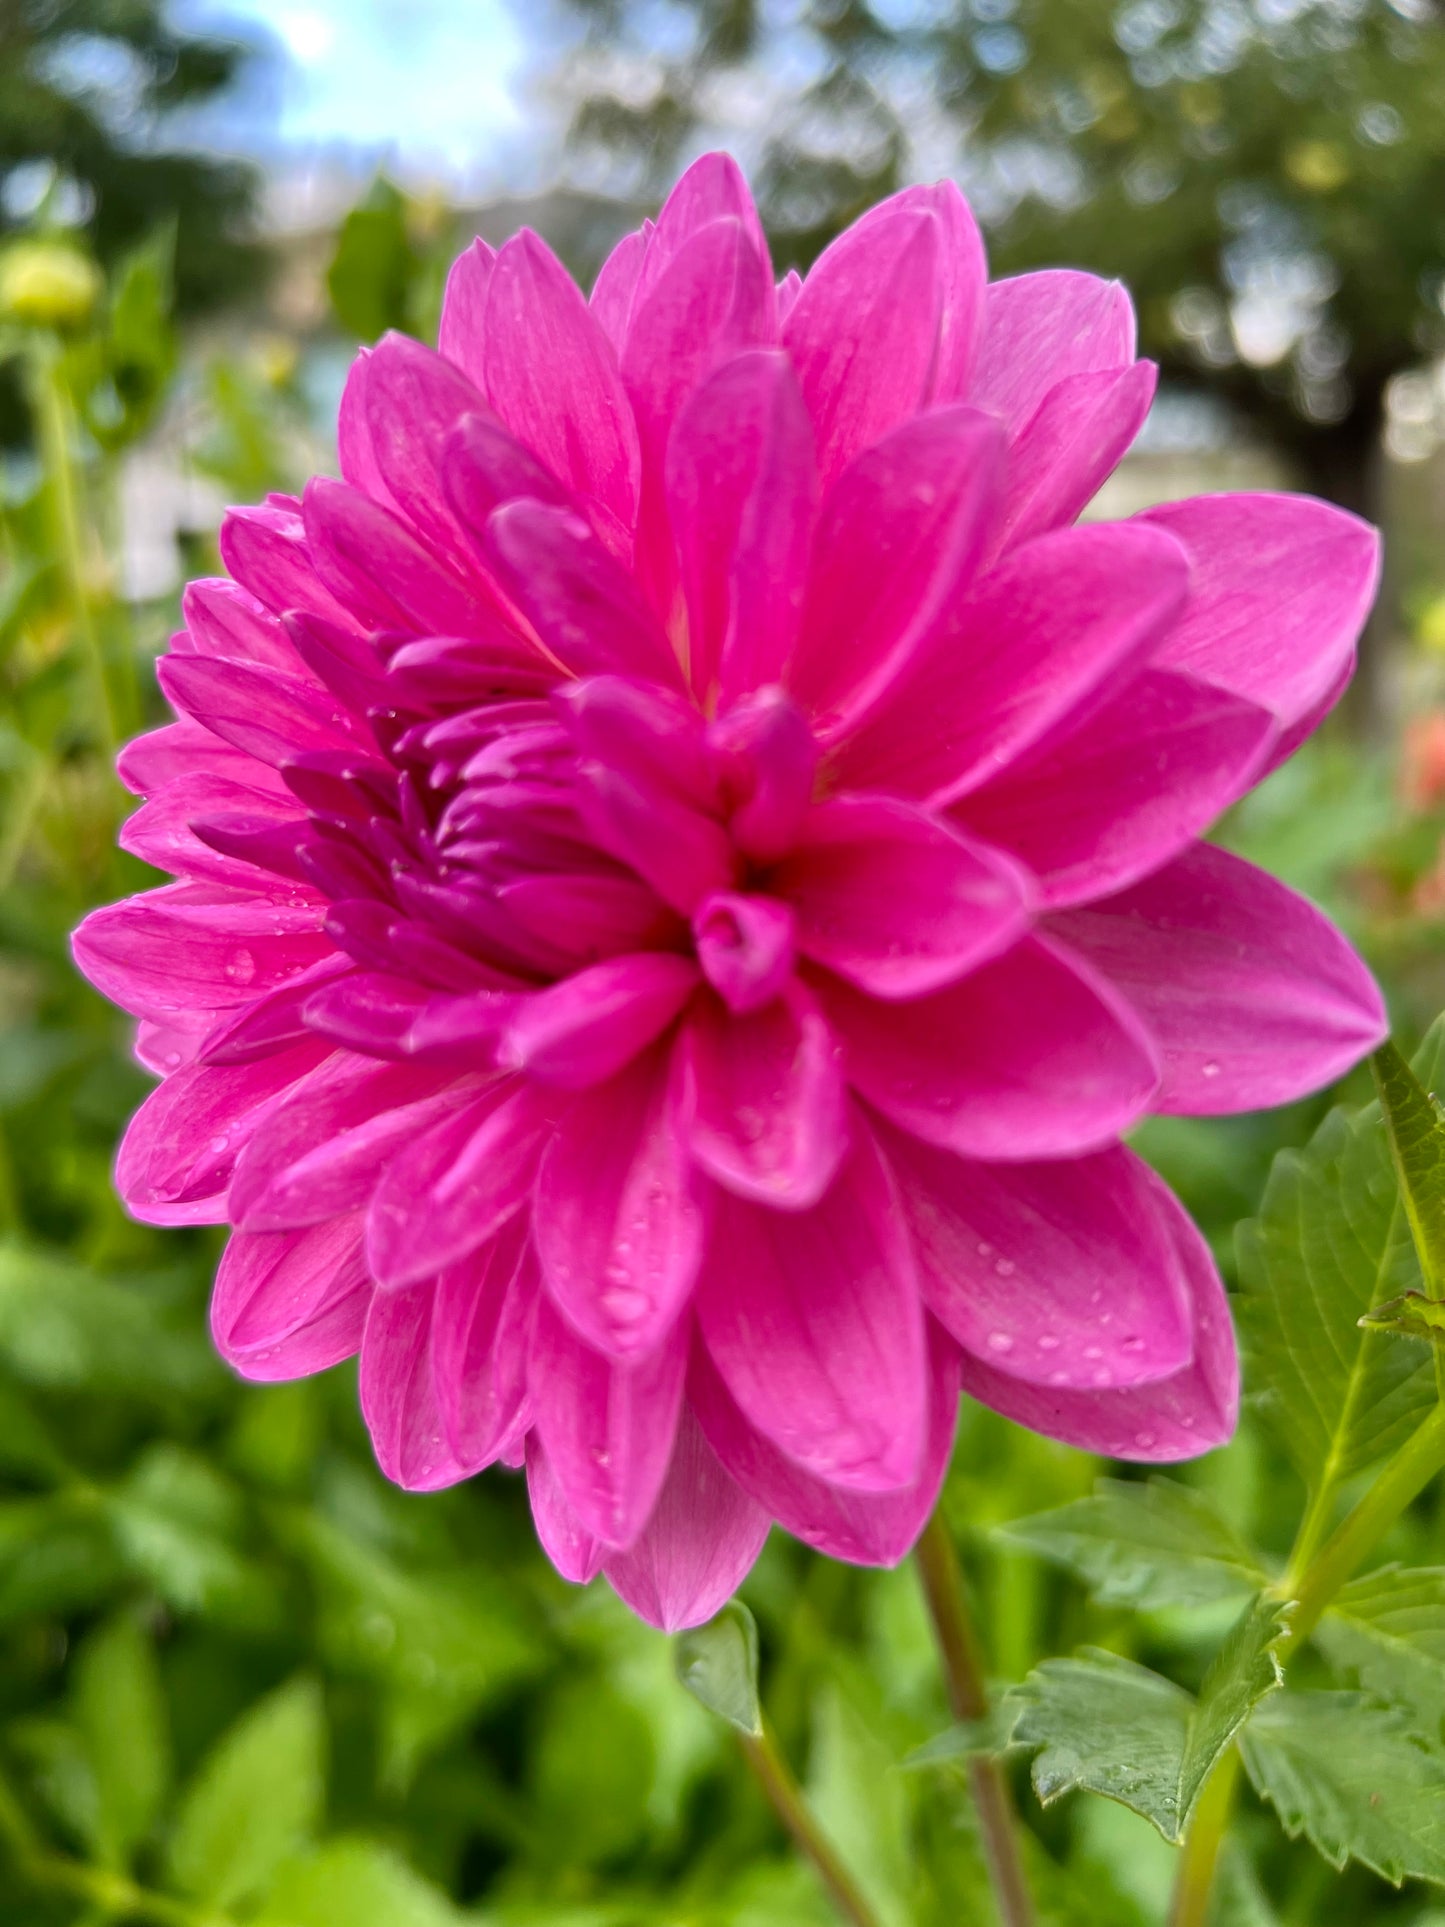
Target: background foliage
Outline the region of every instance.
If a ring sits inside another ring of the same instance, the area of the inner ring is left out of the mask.
[[[130,1224],[109,1188],[114,1139],[145,1087],[123,1022],[73,975],[65,940],[84,910],[148,880],[113,844],[125,804],[108,770],[115,745],[157,710],[147,663],[176,619],[173,595],[135,595],[122,570],[125,476],[179,414],[191,424],[185,463],[232,500],[288,484],[309,461],[327,343],[195,346],[175,320],[247,260],[245,170],[152,154],[42,48],[109,36],[134,50],[141,117],[226,82],[230,51],[175,36],[144,0],[0,9],[0,173],[40,159],[91,201],[38,200],[0,258],[0,353],[18,404],[0,500],[0,1921],[31,1927],[150,1921],[177,1926],[807,1927],[833,1918],[812,1873],[791,1856],[727,1731],[679,1688],[671,1649],[597,1585],[581,1594],[558,1581],[535,1546],[519,1481],[499,1472],[430,1498],[393,1492],[374,1469],[347,1370],[298,1386],[242,1387],[211,1356],[204,1319],[217,1235]],[[990,1733],[951,1732],[914,1572],[863,1574],[811,1557],[776,1533],[749,1584],[769,1714],[829,1833],[887,1927],[989,1919],[978,1845],[956,1770],[969,1749],[1007,1744],[1044,1917],[1062,1927],[1145,1927],[1163,1917],[1183,1814],[1244,1715],[1246,1781],[1214,1915],[1219,1927],[1440,1922],[1445,1879],[1445,1496],[1438,1483],[1408,1508],[1276,1683],[1282,1624],[1250,1599],[1328,1527],[1436,1400],[1436,1366],[1424,1339],[1359,1329],[1359,1314],[1423,1285],[1382,1122],[1361,1076],[1342,1095],[1260,1118],[1158,1121],[1140,1141],[1199,1217],[1240,1297],[1256,1399],[1232,1447],[1160,1484],[964,1410],[944,1510],[963,1557],[1002,1709]],[[778,123],[760,174],[782,251],[806,255],[905,165],[896,80],[912,71],[935,110],[974,130],[981,176],[1024,150],[1067,152],[1084,186],[1071,202],[1029,191],[995,206],[999,258],[1091,260],[1136,280],[1149,339],[1177,378],[1213,383],[1302,459],[1382,408],[1386,382],[1433,347],[1445,254],[1439,28],[1432,9],[1250,9],[1234,65],[1195,72],[1214,6],[977,5],[964,16],[839,7],[817,17],[830,60]],[[1428,753],[1402,790],[1393,755],[1337,733],[1295,759],[1223,829],[1232,843],[1328,904],[1366,945],[1412,1044],[1445,1000],[1436,866],[1445,816]],[[630,195],[668,173],[718,95],[708,75],[753,60],[772,16],[734,7],[695,11],[698,34],[641,108],[585,87],[573,152],[607,156]],[[381,184],[342,228],[328,280],[341,337],[429,323],[452,226]],[[1185,298],[1200,291],[1224,330],[1262,260],[1328,262],[1306,328],[1268,368],[1246,361]],[[595,14],[594,50],[636,39],[639,16]],[[204,516],[183,533],[189,572],[216,565]],[[1360,115],[1383,101],[1406,131],[1378,140]]]

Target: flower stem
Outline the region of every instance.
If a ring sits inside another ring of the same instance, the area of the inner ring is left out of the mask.
[[[765,1723],[760,1735],[738,1734],[745,1758],[777,1818],[802,1854],[810,1861],[842,1917],[854,1927],[880,1927],[878,1917],[808,1809],[799,1786],[780,1751],[770,1728]]]
[[[1277,1594],[1296,1602],[1289,1629],[1276,1650],[1282,1665],[1313,1630],[1326,1608],[1393,1524],[1445,1465],[1445,1405],[1437,1405],[1332,1535],[1315,1551],[1322,1506],[1312,1506]],[[1183,1842],[1168,1927],[1203,1927],[1219,1852],[1225,1836],[1239,1773],[1239,1752],[1233,1746],[1216,1766],[1201,1794]]]
[[[950,1536],[939,1512],[935,1511],[913,1553],[939,1648],[951,1711],[957,1720],[978,1720],[988,1712],[988,1700],[982,1651],[966,1605],[962,1577]],[[1021,1861],[1012,1802],[1008,1786],[996,1759],[979,1756],[968,1761],[966,1769],[1001,1927],[1033,1927],[1035,1916]]]

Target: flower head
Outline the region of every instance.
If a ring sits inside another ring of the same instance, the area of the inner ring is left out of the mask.
[[[1376,574],[1374,534],[1333,507],[1285,496],[1204,497],[1113,524],[1075,522],[1139,429],[1153,390],[1122,288],[1071,272],[989,283],[974,220],[951,184],[896,195],[780,286],[737,169],[712,156],[607,261],[589,304],[535,235],[464,253],[450,276],[438,353],[396,336],[355,361],[340,412],[340,479],[227,516],[220,542],[230,579],[193,584],[160,680],[180,719],[128,748],[121,774],[144,799],[123,841],[180,881],[93,914],[75,940],[86,974],[141,1022],[140,1055],[163,1076],[120,1149],[119,1188],[144,1220],[232,1224],[214,1295],[216,1343],[243,1374],[285,1379],[360,1353],[361,1402],[385,1471],[415,1489],[524,1460],[540,1538],[569,1578],[603,1570],[640,1613],[670,1627],[710,1615],[749,1567],[772,1519],[817,1548],[863,1563],[900,1558],[927,1518],[947,1460],[960,1388],[1030,1427],[1113,1455],[1167,1461],[1227,1437],[1238,1397],[1229,1313],[1206,1247],[1174,1199],[1120,1138],[1146,1112],[1216,1113],[1285,1101],[1334,1077],[1382,1035],[1381,1002],[1363,965],[1317,910],[1199,834],[1311,728],[1342,689]]]

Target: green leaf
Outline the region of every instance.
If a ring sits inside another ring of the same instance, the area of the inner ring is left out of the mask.
[[[1256,1592],[1267,1582],[1256,1555],[1205,1496],[1177,1482],[1156,1477],[1145,1484],[1101,1479],[1091,1497],[998,1527],[999,1536],[1038,1553],[1078,1574],[1101,1604],[1142,1609],[1204,1605],[1232,1595]]]
[[[1437,1396],[1430,1350],[1418,1341],[1360,1329],[1359,1318],[1386,1302],[1422,1288],[1422,1279],[1380,1110],[1373,1104],[1354,1117],[1332,1112],[1303,1152],[1284,1151],[1274,1161],[1258,1217],[1238,1228],[1241,1292],[1236,1303],[1251,1359],[1247,1379],[1259,1392],[1286,1451],[1312,1494],[1319,1495],[1399,1446],[1421,1421]],[[1445,1053],[1445,1023],[1436,1023],[1416,1059],[1416,1073],[1427,1086],[1433,1084]]]
[[[316,1831],[324,1803],[325,1725],[319,1688],[311,1681],[295,1680],[263,1699],[223,1736],[203,1764],[182,1803],[170,1849],[170,1875],[176,1889],[205,1904],[224,1910],[265,1895],[279,1867]]]
[[[1436,1104],[1392,1042],[1387,1040],[1375,1053],[1372,1062],[1401,1187],[1403,1201],[1424,1278],[1427,1296],[1435,1301],[1445,1298],[1445,1122]]]
[[[1306,1835],[1319,1853],[1338,1869],[1354,1858],[1397,1885],[1407,1876],[1445,1882],[1445,1754],[1418,1736],[1405,1712],[1348,1692],[1292,1692],[1279,1695],[1258,1713],[1240,1740],[1244,1763],[1258,1794],[1274,1806],[1289,1836]]]
[[[170,1749],[166,1702],[152,1643],[131,1617],[121,1617],[93,1632],[77,1651],[73,1715],[84,1741],[96,1788],[96,1846],[102,1861],[113,1867],[128,1867],[134,1852],[160,1818],[170,1787]]]
[[[1077,1788],[1102,1794],[1145,1816],[1168,1841],[1179,1841],[1209,1772],[1263,1698],[1277,1690],[1282,1676],[1272,1648],[1285,1629],[1285,1608],[1261,1595],[1246,1608],[1204,1679],[1197,1700],[1156,1673],[1103,1651],[1080,1658],[1047,1661],[1015,1691],[1025,1707],[1013,1734],[1017,1744],[1040,1747],[1033,1768],[1033,1783],[1044,1805]]]
[[[1437,1723],[1445,1719],[1445,1567],[1407,1569],[1390,1566],[1355,1580],[1338,1594],[1313,1635],[1335,1666],[1354,1668],[1363,1687]]]
[[[1007,1694],[992,1705],[982,1718],[955,1723],[912,1751],[901,1764],[909,1769],[966,1763],[971,1758],[1002,1755],[1015,1743],[1017,1727],[1023,1712],[1024,1702],[1014,1694]]]
[[[749,1609],[735,1599],[708,1623],[678,1635],[675,1649],[678,1678],[684,1687],[708,1709],[746,1735],[759,1738],[763,1730],[758,1685],[758,1640],[756,1624]]]
[[[459,1927],[463,1918],[443,1893],[423,1879],[387,1848],[366,1840],[334,1841],[281,1869],[264,1910],[255,1919],[257,1927],[364,1927]]]
[[[48,1390],[116,1392],[139,1400],[194,1393],[215,1380],[215,1368],[198,1334],[180,1334],[164,1325],[152,1300],[140,1289],[117,1283],[40,1249],[6,1241],[0,1245],[0,1356],[20,1380]]]
[[[1360,1317],[1359,1323],[1362,1329],[1373,1332],[1391,1333],[1420,1339],[1435,1345],[1445,1345],[1445,1301],[1430,1298],[1422,1293],[1411,1291],[1397,1298],[1385,1301]]]

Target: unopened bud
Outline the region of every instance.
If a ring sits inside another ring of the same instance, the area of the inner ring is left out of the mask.
[[[94,310],[102,289],[102,276],[93,262],[75,249],[61,243],[37,240],[16,242],[0,253],[0,320],[61,329],[75,328],[85,322]]]

